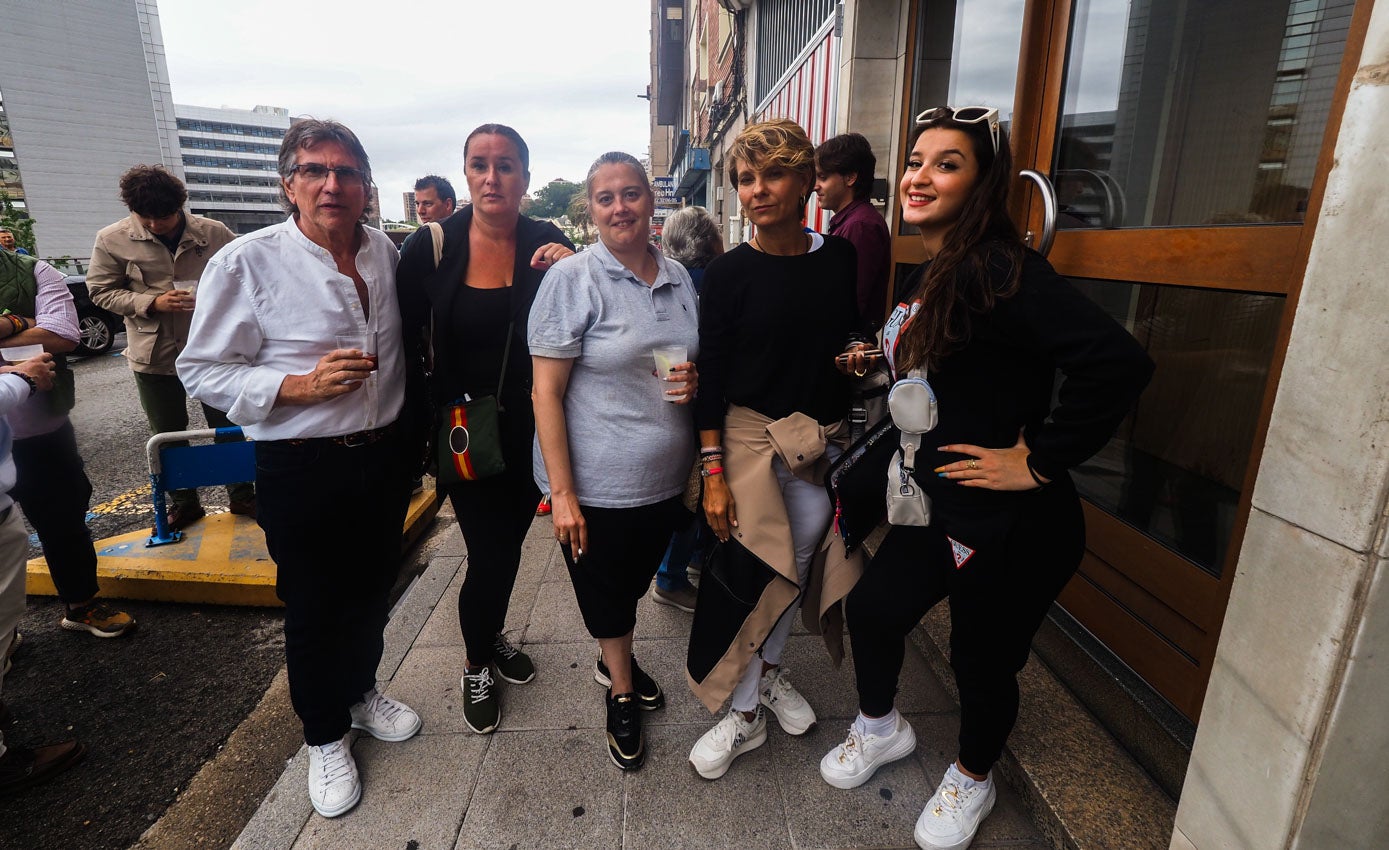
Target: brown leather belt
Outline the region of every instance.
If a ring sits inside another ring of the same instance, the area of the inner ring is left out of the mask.
[[[338,436],[284,440],[287,444],[295,446],[321,444],[352,448],[368,446],[377,442],[390,434],[395,429],[393,424],[381,428],[356,432]]]

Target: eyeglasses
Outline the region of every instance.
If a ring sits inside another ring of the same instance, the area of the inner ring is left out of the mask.
[[[927,109],[916,116],[916,124],[928,124],[947,119],[963,124],[973,124],[987,122],[994,153],[998,154],[1000,141],[999,111],[995,108],[976,106],[957,107],[939,106]]]
[[[350,167],[329,167],[316,163],[304,163],[293,166],[290,172],[299,174],[307,181],[316,183],[326,180],[330,173],[337,177],[338,181],[343,184],[354,183],[365,184],[365,172],[361,169]]]

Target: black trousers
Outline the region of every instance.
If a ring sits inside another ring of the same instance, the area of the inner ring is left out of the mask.
[[[402,528],[408,500],[408,482],[398,439],[388,436],[368,446],[346,447],[323,441],[256,441],[258,519],[277,570],[277,594],[285,605],[285,643],[291,701],[303,725],[305,742],[314,747],[338,740],[350,729],[349,708],[376,684],[376,670],[383,652],[383,634],[388,618],[388,596],[399,569]]]
[[[846,618],[851,637],[861,711],[870,716],[883,716],[892,710],[903,660],[906,635],[936,603],[948,597],[951,615],[951,662],[961,699],[960,761],[970,772],[986,774],[999,757],[1016,720],[1019,701],[1017,674],[1027,662],[1031,641],[1052,603],[1078,567],[1084,550],[1084,526],[1078,499],[1067,481],[1018,497],[1018,517],[1002,539],[985,540],[960,551],[940,527],[893,527],[846,601]]]
[[[519,567],[523,542],[535,515],[540,493],[534,481],[528,456],[522,464],[508,457],[506,470],[500,475],[474,482],[463,482],[450,486],[447,491],[467,547],[467,571],[458,598],[459,620],[469,662],[474,665],[486,665],[494,659],[494,637],[504,629],[506,615]]]
[[[83,603],[98,594],[97,558],[86,521],[92,490],[77,445],[73,426],[68,422],[54,432],[13,441],[13,456],[16,466],[17,482],[10,494],[19,504],[38,536],[58,595],[67,604]]]
[[[618,638],[632,631],[635,624],[637,604],[649,587],[675,528],[683,516],[688,516],[681,503],[681,498],[677,496],[657,503],[630,508],[610,509],[582,506],[582,512],[586,522],[589,547],[576,563],[571,545],[561,545],[581,613],[590,635],[596,639]]]

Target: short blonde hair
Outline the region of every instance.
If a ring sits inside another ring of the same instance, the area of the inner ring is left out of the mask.
[[[815,149],[804,129],[794,121],[782,118],[749,124],[740,132],[728,150],[726,170],[730,183],[737,186],[740,163],[759,171],[775,165],[800,173],[813,185],[815,178]]]

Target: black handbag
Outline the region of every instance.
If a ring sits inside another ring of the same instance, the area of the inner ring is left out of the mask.
[[[825,486],[835,510],[835,531],[845,543],[846,553],[852,553],[888,517],[885,484],[889,464],[899,447],[900,433],[889,417],[884,417],[857,440],[829,467],[825,477]]]
[[[743,625],[758,603],[767,585],[780,576],[773,568],[755,556],[734,539],[715,543],[704,560],[687,653],[687,672],[697,682],[703,682],[732,645]]]

